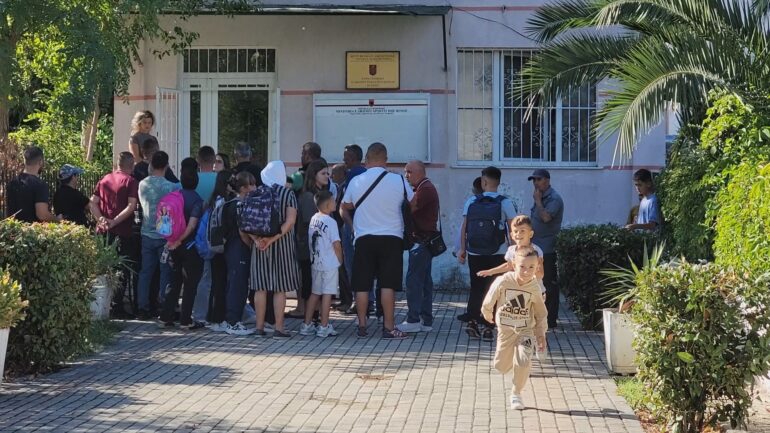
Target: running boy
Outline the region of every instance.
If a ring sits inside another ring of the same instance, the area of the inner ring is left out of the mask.
[[[542,292],[545,296],[545,288],[542,281],[544,275],[543,264],[543,251],[536,245],[531,243],[534,233],[531,221],[529,217],[525,215],[518,215],[512,220],[510,228],[510,236],[514,244],[509,246],[505,255],[506,262],[497,267],[491,269],[479,271],[477,275],[483,277],[493,276],[514,270],[513,265],[513,259],[518,248],[531,247],[536,251],[538,259],[538,267],[536,272],[536,276]]]
[[[542,352],[546,349],[547,311],[535,274],[538,266],[537,254],[532,247],[519,247],[512,261],[513,272],[507,272],[494,281],[482,304],[482,314],[485,320],[496,323],[498,330],[497,343],[494,364],[496,369],[504,375],[513,370],[513,385],[510,408],[516,410],[523,410],[525,406],[521,397],[521,393],[528,380],[536,341],[538,351]],[[499,307],[493,316],[495,304]]]
[[[314,200],[318,211],[312,218],[309,225],[308,235],[311,260],[312,288],[311,293],[305,313],[305,320],[300,329],[300,335],[310,335],[314,334],[319,337],[337,336],[337,333],[329,322],[329,315],[333,296],[338,294],[339,268],[342,263],[342,250],[337,222],[331,216],[336,207],[334,198],[330,190],[321,190],[315,194]],[[312,322],[313,314],[321,298],[321,323],[317,328]]]

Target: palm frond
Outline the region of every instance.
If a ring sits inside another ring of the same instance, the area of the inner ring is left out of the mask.
[[[557,99],[562,91],[597,82],[609,76],[613,70],[617,68],[624,57],[639,41],[637,36],[579,34],[570,36],[550,43],[522,69],[519,78],[513,83],[512,94],[523,94],[530,110],[547,106]]]
[[[600,274],[604,277],[600,283],[605,286],[605,291],[597,300],[608,303],[617,304],[621,307],[626,301],[631,299],[636,295],[637,285],[637,279],[643,272],[647,272],[659,266],[661,262],[665,249],[665,242],[655,246],[652,251],[648,254],[647,244],[644,245],[642,266],[640,267],[632,260],[630,256],[628,258],[630,267],[628,268],[615,264],[611,268],[600,270]]]
[[[550,41],[563,32],[570,30],[594,26],[594,21],[596,14],[608,0],[563,0],[559,2],[548,4],[542,6],[536,10],[532,18],[528,21],[528,25],[526,29],[530,36],[542,43]]]
[[[632,49],[612,73],[612,77],[618,81],[617,89],[608,91],[609,99],[597,115],[598,135],[600,140],[606,139],[615,132],[619,133],[616,144],[616,157],[628,158],[640,136],[659,123],[669,102],[676,102],[685,106],[693,106],[706,103],[709,91],[713,88],[720,87],[737,93],[741,93],[740,84],[761,85],[761,79],[752,69],[752,57],[732,41],[724,40],[707,41],[692,35],[684,34],[677,36],[676,42],[672,44],[663,38],[646,38]]]

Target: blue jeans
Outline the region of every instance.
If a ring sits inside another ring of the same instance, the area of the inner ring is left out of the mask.
[[[212,284],[211,264],[211,260],[205,260],[200,281],[198,285],[192,315],[195,322],[203,322],[207,320],[209,305],[209,301]]]
[[[409,252],[408,267],[406,278],[406,290],[408,310],[407,317],[407,323],[420,323],[420,318],[425,326],[432,326],[433,318],[432,308],[433,298],[433,283],[431,274],[432,266],[432,255],[424,245],[420,245]]]
[[[226,306],[226,311],[225,320],[232,325],[242,320],[244,309],[249,291],[248,282],[249,273],[251,262],[251,249],[239,239],[233,239],[227,241],[225,245],[225,257],[227,269],[227,284],[225,300]]]
[[[160,264],[160,257],[166,244],[166,239],[156,239],[145,236],[142,236],[141,254],[142,258],[142,264],[138,279],[138,308],[145,311],[149,310],[150,306],[149,292],[153,275],[160,265],[160,293],[164,295],[171,280],[171,267],[166,263]]]

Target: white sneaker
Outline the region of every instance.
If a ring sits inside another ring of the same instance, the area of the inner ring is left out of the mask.
[[[421,325],[421,331],[424,332],[428,332],[433,331],[433,327],[431,326]]]
[[[323,338],[331,336],[337,336],[338,332],[334,330],[333,326],[330,324],[326,325],[328,326],[318,326],[317,333],[316,331],[316,336],[319,337]]]
[[[234,325],[228,325],[227,329],[225,332],[230,335],[235,335],[242,336],[254,334],[255,330],[254,328],[246,328],[240,321]]]
[[[299,334],[304,336],[308,336],[316,334],[318,331],[313,323],[308,324],[302,323],[300,329]]]
[[[522,399],[519,395],[513,394],[511,396],[510,408],[514,410],[521,410],[525,409],[525,407]]]
[[[226,331],[228,327],[228,322],[224,321],[220,323],[211,323],[206,326],[208,329],[214,332],[226,332]]]
[[[422,325],[418,322],[414,323],[410,323],[406,321],[396,326],[397,329],[402,332],[409,333],[417,333],[422,331]]]

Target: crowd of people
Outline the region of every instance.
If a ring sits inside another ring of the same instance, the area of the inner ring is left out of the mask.
[[[8,184],[8,215],[26,222],[68,221],[89,226],[115,244],[130,266],[122,274],[121,288],[114,293],[113,316],[158,321],[161,327],[204,328],[231,335],[290,338],[285,322],[286,317],[301,319],[299,335],[325,337],[338,335],[330,319],[330,310],[357,315],[357,337],[368,338],[367,320],[373,315],[382,321],[382,339],[393,340],[433,329],[432,259],[445,251],[440,224],[439,195],[421,160],[407,163],[403,175],[389,171],[387,147],[374,142],[365,151],[355,143],[344,147],[343,163],[329,166],[318,143],[309,142],[302,145],[301,168],[289,176],[283,161],[271,161],[262,167],[253,162],[252,148],[244,142],[235,146],[235,162],[207,145],[181,162],[178,178],[169,166],[169,157],[151,134],[155,116],[142,110],[134,117],[128,150],[120,153],[115,171],[100,179],[90,198],[77,191],[82,168],[63,165],[51,213],[48,187],[38,176],[44,164],[43,151],[33,146],[24,151],[25,170]],[[514,369],[511,408],[522,409],[521,391],[527,380],[533,355],[545,349],[545,331],[557,327],[559,300],[554,246],[565,208],[561,197],[550,185],[550,172],[539,168],[532,173],[534,203],[529,216],[522,215],[511,200],[498,192],[502,174],[497,167],[486,167],[473,185],[473,194],[464,205],[462,229],[455,255],[461,264],[468,262],[471,282],[466,312],[459,316],[469,338],[493,341],[497,333],[496,368],[504,374]],[[635,223],[628,229],[655,228],[661,220],[650,178],[638,171],[634,178],[645,200]],[[407,314],[403,323],[395,324],[395,295],[406,287]],[[288,292],[297,293],[297,309],[285,311]],[[405,250],[408,254],[407,273],[403,276]]]

